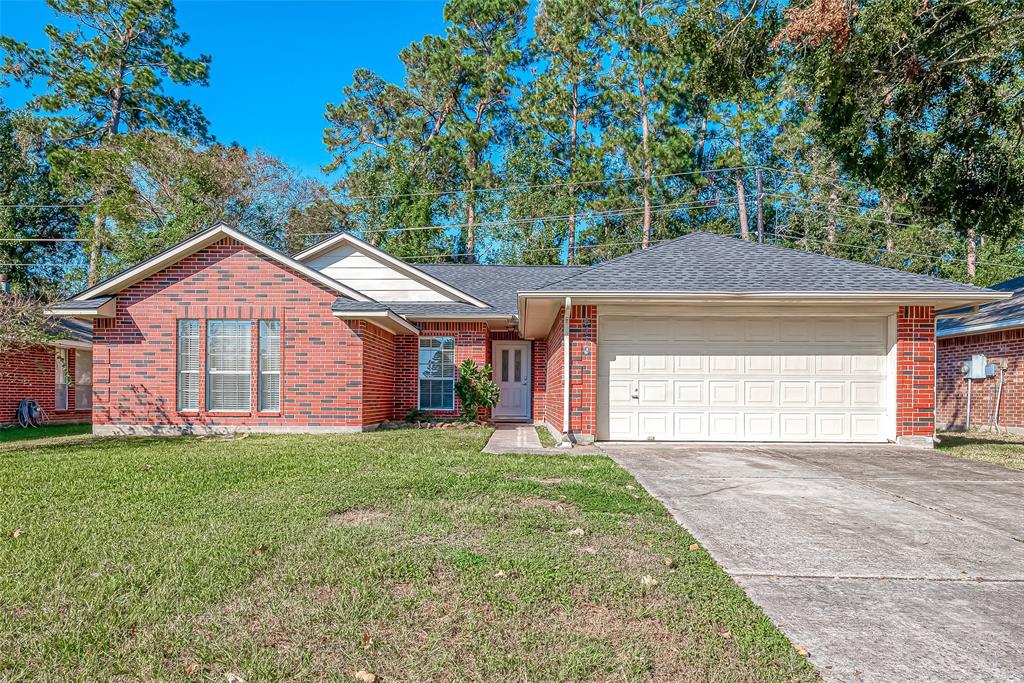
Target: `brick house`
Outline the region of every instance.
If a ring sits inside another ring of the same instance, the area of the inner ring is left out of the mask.
[[[91,380],[92,358],[91,325],[75,320],[60,320],[53,328],[54,339],[46,344],[26,346],[9,351],[5,355],[3,367],[0,367],[0,425],[17,424],[16,411],[22,400],[27,398],[36,400],[46,413],[50,423],[82,423],[91,421],[92,391]]]
[[[937,393],[937,422],[941,429],[962,430],[967,426],[967,382],[961,370],[962,364],[976,354],[984,355],[996,368],[995,377],[972,381],[971,426],[989,428],[995,425],[1013,432],[1024,433],[1024,276],[993,286],[995,290],[1009,293],[1009,299],[971,308],[951,312],[940,317],[937,327],[938,368]]]
[[[410,265],[348,234],[340,234],[293,256],[284,254],[220,224],[52,308],[52,314],[93,321],[95,433],[184,433],[226,431],[360,432],[416,409],[450,417],[460,410],[454,393],[455,369],[464,358],[491,364],[502,394],[493,419],[536,422],[571,440],[883,441],[928,444],[934,433],[935,311],[1004,299],[1003,293],[802,252],[696,233],[590,267],[457,265]]]

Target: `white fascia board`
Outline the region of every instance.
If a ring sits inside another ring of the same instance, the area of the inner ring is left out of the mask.
[[[187,256],[226,237],[231,237],[271,259],[303,274],[328,288],[359,301],[372,301],[364,294],[351,288],[244,234],[222,223],[205,231],[198,233],[172,248],[127,270],[116,276],[76,295],[71,301],[76,301],[114,294],[142,279],[159,271]]]
[[[490,307],[487,303],[411,265],[348,233],[341,233],[294,255],[297,261],[306,261],[326,252],[345,245],[352,246],[367,256],[423,284],[442,291],[460,300],[482,308]]]
[[[116,300],[112,298],[110,300],[98,306],[89,306],[75,307],[71,301],[56,307],[44,310],[44,314],[49,316],[78,319],[113,318],[116,312]]]
[[[419,329],[392,311],[376,311],[356,312],[334,311],[333,316],[344,320],[362,320],[378,326],[389,331],[400,334],[419,334]]]
[[[57,348],[77,349],[86,350],[91,350],[93,346],[91,342],[63,339],[56,339],[47,342],[47,345]]]

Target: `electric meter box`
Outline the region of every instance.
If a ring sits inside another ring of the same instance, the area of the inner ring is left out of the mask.
[[[987,359],[985,355],[981,354],[974,354],[969,361],[966,361],[963,365],[964,377],[973,380],[980,379],[984,379],[988,376],[986,372]]]

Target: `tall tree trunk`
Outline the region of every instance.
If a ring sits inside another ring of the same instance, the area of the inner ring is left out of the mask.
[[[837,239],[837,223],[836,216],[838,209],[839,198],[838,193],[838,187],[836,178],[838,174],[838,165],[833,161],[832,168],[832,172],[833,182],[830,189],[826,226],[827,240],[829,244],[834,244]]]
[[[462,259],[469,263],[475,263],[475,230],[476,224],[475,187],[474,178],[477,166],[477,154],[474,150],[468,153],[467,162],[468,175],[467,192],[465,207],[466,224],[465,229],[465,253]]]
[[[703,170],[706,144],[708,119],[706,114],[702,113],[700,119],[700,129],[695,150],[695,166],[698,171]]]
[[[108,192],[105,182],[101,183],[95,194],[95,200],[96,206],[93,218],[93,232],[89,250],[89,262],[87,276],[87,285],[91,286],[97,283],[103,245],[103,236],[106,219],[101,210],[102,203]],[[120,85],[112,90],[111,113],[110,118],[100,134],[98,147],[102,147],[105,141],[112,135],[116,135],[119,130],[123,107],[123,89]],[[119,69],[120,82],[124,81],[126,65],[122,59]]]
[[[758,243],[764,243],[764,237],[763,190],[762,177],[760,168],[755,170],[757,195],[756,216],[756,222]]]
[[[642,186],[643,216],[642,239],[641,248],[646,249],[650,246],[651,236],[651,197],[650,188],[653,172],[649,148],[649,114],[646,84],[641,76],[638,80],[638,91],[640,95],[641,109],[641,137],[643,161],[643,182]]]
[[[973,282],[976,276],[977,264],[977,240],[975,228],[972,225],[967,232],[967,275],[969,282]]]
[[[575,187],[573,183],[573,176],[575,168],[575,159],[578,137],[579,111],[578,102],[578,84],[574,83],[572,87],[572,108],[570,118],[570,139],[567,169],[567,188],[570,202],[567,235],[567,265],[574,265],[575,261],[576,239],[576,204]]]
[[[749,241],[750,236],[746,202],[742,173],[738,170],[734,175],[737,197],[737,203],[740,227],[740,235],[743,240]],[[734,140],[734,147],[740,154],[742,160],[742,144],[740,126],[738,119],[742,111],[742,106],[738,103],[736,107],[737,117],[737,130]]]

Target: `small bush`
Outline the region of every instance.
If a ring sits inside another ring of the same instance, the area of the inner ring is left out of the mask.
[[[408,411],[404,420],[411,423],[420,422],[428,422],[434,419],[432,414],[425,410],[414,408]]]
[[[491,380],[492,368],[489,364],[478,366],[470,359],[466,359],[458,367],[458,378],[454,387],[460,400],[463,420],[472,421],[477,420],[481,408],[491,408],[497,404],[500,396],[500,390],[497,384]]]

